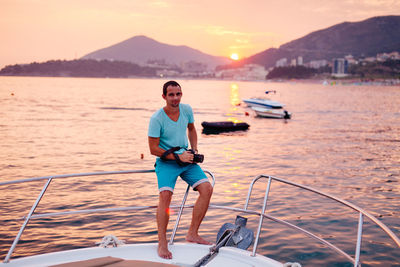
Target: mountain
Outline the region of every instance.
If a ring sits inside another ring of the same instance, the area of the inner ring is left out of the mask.
[[[218,65],[227,64],[231,61],[227,58],[214,56],[203,53],[201,51],[193,49],[187,46],[177,46],[161,43],[145,36],[136,36],[129,39],[106,48],[101,49],[85,55],[82,59],[111,60],[125,61],[143,65],[149,61],[163,61],[168,64],[174,64],[179,66],[183,63],[191,61],[194,61],[206,64],[209,70],[213,70]]]
[[[387,52],[400,51],[400,16],[383,16],[379,17],[375,17],[359,22],[346,22],[335,25],[328,28],[313,32],[303,37],[282,45],[278,48],[270,48],[262,52],[244,59],[232,66],[241,66],[245,64],[253,63],[262,65],[268,68],[274,66],[276,61],[282,58],[287,58],[289,63],[291,59],[302,56],[304,62],[323,59],[330,60],[334,58],[343,57],[350,54],[356,58],[374,56],[379,53]]]

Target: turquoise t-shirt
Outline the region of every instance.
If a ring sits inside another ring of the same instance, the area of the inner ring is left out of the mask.
[[[160,139],[159,147],[165,150],[178,146],[187,149],[188,147],[187,127],[189,123],[194,123],[194,118],[192,108],[187,104],[179,104],[180,115],[176,122],[170,119],[165,112],[163,108],[160,109],[153,114],[150,120],[148,132],[148,137],[155,137]],[[182,149],[176,153],[181,153],[185,150]]]

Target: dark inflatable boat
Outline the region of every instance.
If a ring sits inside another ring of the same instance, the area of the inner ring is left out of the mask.
[[[240,131],[246,130],[248,129],[250,125],[244,122],[239,122],[237,123],[230,121],[210,122],[203,121],[201,124],[203,128],[203,133],[217,133],[221,132]]]

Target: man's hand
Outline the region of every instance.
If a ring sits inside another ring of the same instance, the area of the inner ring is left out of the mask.
[[[187,151],[182,152],[184,153],[178,155],[181,161],[184,162],[189,163],[193,163],[193,160],[194,156],[191,152]]]

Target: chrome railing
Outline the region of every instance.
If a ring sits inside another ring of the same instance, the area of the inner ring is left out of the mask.
[[[386,232],[393,241],[400,247],[400,239],[384,224],[372,215],[366,211],[359,207],[349,202],[307,186],[302,185],[283,179],[271,176],[263,175],[259,175],[251,182],[248,193],[246,201],[244,208],[247,211],[248,206],[254,184],[260,179],[264,178],[268,181],[263,204],[262,211],[259,215],[260,217],[258,230],[256,235],[255,244],[253,248],[253,256],[255,255],[260,234],[263,220],[264,217],[268,218],[277,222],[282,223],[294,229],[297,229],[328,246],[341,254],[351,261],[355,266],[360,266],[360,252],[362,235],[363,223],[363,216],[367,217],[377,225],[385,232]],[[265,215],[265,210],[267,205],[268,195],[270,191],[271,183],[273,180],[307,190],[308,191],[315,193],[333,200],[342,204],[358,212],[359,212],[359,216],[356,247],[355,254],[355,258],[353,258],[349,255],[343,251],[327,241],[318,237],[311,233],[287,222],[282,221],[278,219]]]
[[[257,249],[264,218],[271,220],[303,233],[327,246],[345,257],[356,266],[360,266],[360,251],[364,216],[368,218],[383,230],[397,245],[400,249],[400,239],[385,225],[368,212],[353,204],[310,187],[302,185],[283,179],[271,176],[263,175],[259,175],[251,182],[245,204],[243,209],[210,204],[210,208],[241,212],[258,216],[260,217],[255,240],[251,256],[255,256]],[[272,181],[276,181],[306,190],[320,195],[340,203],[360,213],[359,217],[357,237],[356,249],[354,258],[345,252],[329,242],[315,235],[308,231],[290,223],[266,214],[267,203]],[[151,173],[155,170],[132,170],[130,171],[100,172],[72,174],[49,176],[10,181],[4,182],[0,182],[0,186],[4,185],[28,182],[42,180],[47,180],[47,181],[32,207],[28,215],[23,218],[24,222],[11,247],[3,263],[8,262],[27,224],[32,219],[65,215],[91,213],[97,213],[136,210],[156,209],[158,206],[139,206],[129,207],[107,208],[91,209],[72,211],[59,212],[36,214],[33,213],[44,195],[49,185],[53,179],[105,175],[127,174],[140,173]],[[248,209],[250,199],[254,184],[261,179],[267,179],[267,186],[265,192],[263,204],[261,212]],[[181,205],[172,205],[170,208],[174,209],[179,208],[179,210],[171,236],[169,244],[173,244],[175,235],[178,228],[180,219],[184,208],[193,208],[194,205],[185,205],[190,186],[188,186],[182,200]],[[215,184],[215,176],[210,172],[205,170],[212,180],[213,188]]]
[[[10,181],[0,182],[0,186],[21,183],[44,180],[48,180],[45,184],[27,216],[23,217],[24,221],[6,256],[3,262],[8,263],[10,259],[12,254],[16,247],[27,225],[31,219],[64,215],[77,214],[89,213],[110,212],[114,211],[137,210],[142,210],[152,208],[156,208],[157,206],[128,207],[116,208],[92,209],[73,211],[51,213],[47,213],[39,214],[34,215],[34,212],[44,195],[45,195],[46,191],[53,179],[60,179],[80,177],[91,176],[131,174],[138,173],[148,173],[155,172],[155,170],[130,170],[126,171],[98,172],[71,174],[58,175],[39,177],[24,179]],[[190,186],[188,185],[182,204],[180,207],[180,211],[175,223],[173,234],[171,237],[171,244],[173,243],[173,239],[175,235],[184,206],[189,190]],[[215,177],[211,172],[204,170],[212,179],[212,186],[216,185],[215,184]],[[171,206],[171,208],[176,208],[176,206]]]

